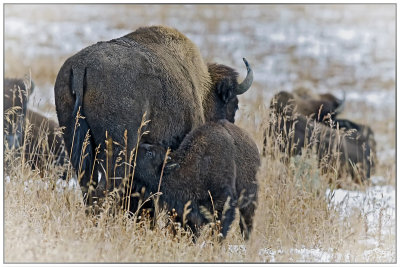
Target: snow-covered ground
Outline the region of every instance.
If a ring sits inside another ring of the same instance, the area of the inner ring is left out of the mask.
[[[330,204],[335,206],[335,207],[340,213],[342,217],[347,217],[356,209],[361,212],[361,216],[366,216],[368,225],[367,227],[369,232],[377,233],[380,229],[382,235],[390,234],[394,234],[395,220],[396,211],[395,204],[396,200],[395,187],[388,185],[381,186],[379,185],[375,185],[367,188],[366,192],[356,191],[351,191],[340,189],[332,190],[334,191],[327,190],[326,194],[328,199],[330,199]],[[382,178],[380,177],[372,177],[372,180]]]
[[[361,217],[367,216],[367,225],[363,226],[368,229],[365,238],[357,241],[366,247],[362,255],[353,255],[350,253],[336,252],[332,249],[310,248],[292,248],[275,250],[268,248],[260,249],[258,253],[262,260],[268,262],[279,262],[277,256],[289,255],[289,261],[300,262],[352,262],[356,261],[363,262],[394,262],[396,258],[396,252],[391,248],[387,248],[381,245],[380,240],[376,239],[380,231],[380,239],[383,240],[391,235],[392,239],[396,234],[396,194],[394,186],[383,186],[375,185],[370,187],[364,192],[339,189],[333,190],[327,189],[326,194],[326,200],[338,210],[342,220],[345,220],[355,213],[361,213]],[[228,250],[232,253],[246,253],[246,245],[231,245]],[[381,177],[372,177],[372,182],[380,183]]]
[[[206,60],[229,65],[238,70],[242,78],[246,73],[241,57],[246,57],[251,64],[255,74],[253,88],[239,98],[242,104],[238,113],[239,118],[247,110],[246,106],[262,98],[267,107],[272,96],[280,90],[292,90],[302,85],[318,92],[330,92],[340,97],[346,91],[346,105],[344,115],[371,126],[375,133],[378,161],[394,164],[396,151],[394,146],[395,130],[395,5],[356,5],[334,6],[309,5],[295,7],[287,5],[223,5],[201,6],[191,5],[181,6],[143,5],[8,5],[4,6],[5,14],[4,26],[5,76],[16,74],[14,58],[20,59],[21,67],[34,69],[40,59],[53,59],[61,62],[49,64],[49,68],[59,68],[65,59],[90,44],[119,37],[145,25],[163,24],[177,28],[185,34],[197,45]],[[364,240],[358,240],[366,246],[363,257],[364,261],[371,259],[393,262],[396,256],[392,248],[381,247],[380,240],[370,237],[369,233],[380,231],[381,239],[395,235],[396,193],[385,174],[381,174],[372,178],[372,185],[364,192],[338,189],[326,192],[327,202],[339,211],[344,220],[356,211],[367,217],[367,233]],[[354,260],[353,255],[315,248],[291,248],[287,251],[281,250],[277,251],[265,248],[259,251],[259,255],[266,261],[274,262],[280,254],[298,255],[293,260],[303,262],[346,262]],[[31,108],[38,110],[55,119],[53,84],[54,80],[38,82],[29,104]],[[232,253],[244,253],[246,246],[231,246]],[[50,108],[42,109],[45,103],[50,103]],[[67,186],[60,181],[60,190]],[[34,74],[33,81],[39,79]],[[6,176],[5,181],[11,182]]]
[[[254,85],[252,89],[240,97],[241,103],[252,103],[256,100],[263,99],[266,107],[274,94],[281,90],[291,90],[302,85],[318,92],[330,92],[340,97],[346,92],[347,103],[343,116],[370,125],[376,133],[374,122],[395,119],[395,5],[308,5],[295,7],[288,5],[219,5],[205,6],[187,5],[183,6],[129,5],[6,5],[4,26],[5,74],[13,76],[17,71],[13,59],[18,60],[22,71],[33,69],[33,81],[41,74],[34,71],[36,63],[42,65],[42,59],[49,60],[49,69],[58,69],[66,58],[89,45],[119,37],[145,25],[163,24],[175,27],[188,36],[199,48],[206,60],[229,65],[237,69],[242,77],[246,74],[241,57],[246,57],[251,64],[255,74]],[[38,82],[29,104],[32,109],[40,110],[48,116],[55,119],[54,98],[53,86],[56,78],[52,76],[49,80]],[[249,109],[243,104],[237,113],[238,119]],[[394,132],[394,124],[386,126]]]
[[[381,245],[381,241],[390,236],[393,237],[396,233],[396,194],[394,186],[387,186],[373,185],[364,192],[339,189],[331,190],[327,189],[326,194],[326,198],[329,204],[339,211],[341,217],[344,221],[355,213],[361,213],[361,217],[367,216],[367,225],[363,226],[368,229],[365,238],[357,241],[366,247],[362,255],[357,255],[357,260],[364,262],[374,261],[375,262],[392,262],[396,259],[396,254],[391,247],[387,248]],[[288,260],[296,262],[354,262],[355,256],[350,253],[346,253],[336,252],[332,249],[310,248],[303,247],[301,248],[290,248],[286,250],[273,250],[269,248],[260,249],[258,253],[261,259],[266,262],[279,262],[276,256],[290,255]],[[68,184],[63,180],[59,179],[56,183],[57,192],[61,193],[65,190],[71,190],[80,195],[81,193],[76,179],[71,179]],[[246,254],[246,245],[229,245],[229,252],[234,253]],[[35,188],[39,187],[46,190],[49,187],[47,182],[36,180]],[[31,179],[24,182],[26,192],[30,190],[34,181]],[[372,177],[372,182],[380,183],[383,177]],[[5,176],[5,183],[11,183],[10,176]],[[380,241],[375,237],[380,236]]]
[[[207,59],[236,67],[243,76],[245,71],[241,58],[245,56],[254,67],[256,88],[269,98],[278,90],[290,90],[299,85],[308,85],[319,91],[330,91],[341,95],[342,90],[348,91],[350,100],[356,98],[355,94],[361,90],[367,93],[365,99],[369,102],[381,105],[382,101],[388,101],[392,107],[394,103],[394,91],[383,92],[380,85],[393,82],[395,74],[394,50],[395,40],[394,6],[375,6],[349,5],[345,8],[313,6],[309,5],[298,9],[281,6],[261,5],[237,6],[215,6],[203,9],[193,5],[164,8],[160,6],[133,6],[77,5],[8,5],[5,9],[5,53],[21,54],[25,64],[34,67],[35,60],[43,56],[67,57],[91,44],[116,38],[128,33],[143,25],[163,24],[178,28],[199,46],[201,53]],[[6,62],[5,68],[7,72],[9,62]],[[54,81],[49,81],[46,87],[51,85]],[[245,96],[252,97],[251,93]]]

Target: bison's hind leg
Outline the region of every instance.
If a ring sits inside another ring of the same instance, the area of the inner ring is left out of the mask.
[[[255,210],[255,205],[253,204],[251,204],[245,208],[241,209],[239,209],[240,213],[240,222],[239,222],[241,233],[245,240],[248,240],[250,236],[252,230],[253,218]]]
[[[78,175],[78,177],[81,175],[80,184],[83,194],[87,194],[89,187],[89,183],[91,180],[93,164],[94,164],[94,144],[93,137],[90,135],[89,126],[85,118],[80,113],[80,108],[76,104],[74,111],[74,117],[78,118],[76,125],[71,126],[75,129],[74,136],[72,146],[71,159],[71,163]],[[93,180],[97,185],[97,174],[98,173],[94,172],[93,176],[95,176]],[[81,174],[83,171],[83,175]]]
[[[249,239],[253,226],[253,219],[256,207],[256,197],[257,199],[256,193],[250,195],[248,194],[244,191],[239,199],[240,222],[239,222],[241,233],[244,239],[247,240]]]
[[[226,200],[223,211],[222,210],[221,227],[221,233],[223,238],[225,238],[230,227],[235,217],[235,208],[237,204],[237,200],[235,196],[231,187],[227,187],[224,191],[225,192]]]

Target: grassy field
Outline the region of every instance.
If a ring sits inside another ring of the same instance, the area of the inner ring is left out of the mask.
[[[362,186],[349,182],[340,189],[333,188],[328,182],[332,174],[321,174],[315,158],[309,154],[291,159],[290,164],[283,164],[281,159],[287,156],[276,150],[271,139],[268,143],[269,155],[262,158],[262,164],[258,174],[259,190],[258,206],[255,217],[255,227],[249,241],[245,242],[240,235],[238,219],[234,222],[226,240],[220,244],[211,232],[212,225],[205,226],[197,242],[193,243],[190,234],[180,229],[175,237],[167,223],[169,216],[164,211],[158,214],[155,228],[150,230],[150,221],[144,217],[139,222],[123,213],[113,216],[103,213],[97,216],[87,215],[79,188],[62,185],[58,179],[62,170],[49,160],[42,171],[32,170],[20,150],[4,148],[4,259],[5,263],[18,262],[281,262],[396,262],[395,187],[396,182],[395,163],[395,18],[393,5],[260,5],[190,5],[184,6],[162,5],[117,5],[9,5],[5,6],[5,77],[22,77],[29,73],[37,85],[28,105],[55,120],[53,85],[58,71],[65,59],[90,44],[118,37],[144,25],[163,24],[176,27],[194,41],[207,61],[217,62],[235,67],[243,77],[246,72],[241,59],[244,55],[253,66],[255,76],[254,87],[240,98],[236,124],[250,132],[261,152],[263,141],[263,132],[269,121],[269,102],[272,96],[281,90],[291,90],[302,86],[319,93],[328,92],[341,96],[342,91],[347,91],[347,103],[342,117],[370,125],[374,132],[377,143],[378,165],[370,183]],[[25,145],[31,144],[28,137]]]

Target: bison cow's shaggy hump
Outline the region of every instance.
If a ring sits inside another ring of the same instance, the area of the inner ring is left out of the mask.
[[[55,100],[57,113],[60,125],[65,127],[64,137],[68,153],[72,150],[71,161],[76,170],[82,169],[85,173],[80,181],[84,194],[87,190],[88,182],[92,181],[96,187],[97,171],[104,172],[106,155],[104,151],[104,142],[106,138],[106,131],[113,141],[112,162],[111,168],[113,177],[124,177],[123,167],[115,168],[114,164],[122,148],[116,144],[124,144],[124,131],[127,130],[127,148],[130,152],[137,143],[137,131],[141,123],[142,117],[145,111],[150,122],[143,130],[150,131],[143,138],[142,142],[157,143],[176,149],[185,135],[205,122],[208,118],[225,119],[228,107],[236,111],[237,95],[243,93],[251,86],[252,72],[247,62],[248,75],[241,85],[230,81],[237,79],[237,73],[229,68],[229,76],[218,81],[219,85],[214,84],[210,76],[210,70],[204,62],[197,47],[186,37],[175,29],[162,26],[141,27],[134,32],[117,39],[105,42],[99,42],[82,50],[67,60],[59,71],[55,85]],[[81,150],[87,131],[90,135],[89,143],[84,152]],[[99,161],[94,162],[95,150],[100,144]],[[76,123],[75,118],[78,112],[84,117],[79,120],[79,128],[75,127]],[[211,112],[221,112],[219,116],[209,116]],[[82,160],[84,154],[88,155]],[[227,119],[233,121],[233,117]]]
[[[76,105],[76,99],[81,98],[81,113],[85,117],[91,136],[93,146],[89,147],[89,156],[93,155],[94,146],[104,143],[106,130],[115,142],[123,144],[123,135],[126,128],[128,132],[128,149],[132,149],[137,139],[137,133],[143,114],[147,111],[147,116],[151,121],[146,130],[150,131],[146,138],[148,142],[157,142],[162,141],[166,146],[176,147],[180,139],[194,127],[203,123],[204,119],[202,104],[203,94],[210,90],[210,78],[206,67],[201,58],[199,51],[191,41],[174,29],[163,27],[151,27],[140,29],[123,37],[106,42],[99,42],[81,51],[67,60],[62,67],[58,75],[55,86],[55,96],[58,118],[61,126],[65,126],[66,130],[64,135],[68,151],[70,151],[75,127]],[[86,177],[84,183],[88,183],[89,177]],[[86,169],[91,169],[90,161]],[[118,153],[113,153],[115,158]],[[104,155],[99,156],[104,159]]]

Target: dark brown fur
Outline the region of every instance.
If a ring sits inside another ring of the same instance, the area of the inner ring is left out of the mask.
[[[175,29],[161,26],[141,28],[123,37],[106,42],[100,42],[84,49],[68,59],[60,69],[55,85],[55,99],[58,118],[61,126],[65,127],[64,137],[68,153],[74,147],[71,156],[71,162],[75,169],[79,171],[83,141],[87,132],[90,134],[89,143],[85,151],[87,155],[82,164],[83,177],[80,183],[84,193],[87,191],[93,166],[95,176],[104,169],[99,164],[106,161],[104,142],[106,138],[105,133],[116,143],[124,144],[123,134],[127,129],[127,150],[131,151],[135,146],[137,139],[137,131],[145,111],[150,122],[143,130],[150,132],[142,138],[142,142],[157,143],[176,149],[186,134],[206,121],[225,118],[214,114],[225,107],[235,110],[235,99],[223,98],[234,89],[236,76],[232,71],[228,72],[232,76],[219,79],[217,84],[213,84],[209,71],[196,46],[186,37]],[[114,145],[110,168],[114,177],[124,177],[124,167],[114,168],[114,164],[122,148]],[[75,118],[79,109],[84,118],[79,119],[79,127],[75,131]],[[101,144],[98,161],[94,163],[94,149]],[[225,112],[226,119],[233,120],[234,114]],[[92,181],[97,181],[97,177],[93,177]],[[215,93],[216,88],[221,89]]]
[[[65,160],[66,154],[64,150],[64,142],[57,122],[46,117],[34,111],[29,110],[28,108],[26,116],[30,124],[32,124],[31,130],[31,134],[25,145],[25,152],[26,158],[30,163],[33,168],[41,170],[45,169],[45,164],[50,163],[49,161],[52,160],[58,165],[63,165]],[[66,173],[63,173],[62,179],[66,179]]]
[[[45,168],[45,164],[48,163],[51,157],[57,164],[62,165],[65,159],[65,153],[63,147],[63,139],[61,135],[56,133],[59,129],[57,122],[53,121],[38,113],[27,108],[27,104],[29,97],[33,90],[34,85],[31,81],[31,88],[25,86],[30,83],[21,79],[12,79],[6,78],[4,81],[4,112],[14,107],[19,107],[15,115],[9,116],[9,118],[4,120],[5,135],[8,146],[17,148],[24,147],[25,160],[31,165],[33,169],[37,169],[41,171]],[[29,125],[30,134],[26,134],[26,127]],[[65,178],[65,172],[62,178]]]
[[[377,159],[376,156],[376,144],[373,131],[370,126],[355,123],[347,119],[341,119],[336,117],[340,114],[339,106],[344,104],[344,99],[340,100],[332,94],[328,93],[315,95],[309,90],[303,88],[295,90],[293,95],[295,100],[293,104],[297,106],[297,112],[305,116],[311,116],[318,121],[325,123],[333,128],[339,127],[339,129],[343,130],[350,138],[359,140],[360,144],[366,142],[369,146],[371,151],[371,170],[373,170],[376,164]]]
[[[171,153],[172,162],[167,164],[166,169],[167,174],[162,178],[161,189],[162,194],[161,199],[170,209],[174,208],[182,219],[184,205],[191,200],[191,211],[188,217],[188,224],[194,230],[208,221],[199,207],[203,206],[213,215],[213,205],[221,220],[222,236],[225,237],[235,215],[235,207],[238,206],[241,216],[240,227],[245,239],[248,239],[252,228],[252,222],[257,200],[257,187],[256,174],[260,164],[259,152],[255,143],[247,133],[230,122],[225,120],[216,122],[209,122],[195,129],[186,136],[177,150]],[[140,146],[137,167],[144,170],[136,179],[140,179],[151,191],[156,192],[164,157],[166,150],[161,146],[144,144]],[[228,207],[223,215],[224,206],[229,197]],[[209,191],[212,197],[211,201]]]
[[[376,151],[376,142],[374,137],[374,133],[370,126],[352,122],[352,121],[345,119],[335,119],[333,127],[338,127],[342,130],[345,131],[346,135],[353,139],[355,139],[362,144],[365,143],[369,145],[370,151],[371,174],[373,174],[375,170],[375,167],[378,161]]]
[[[22,79],[8,78],[4,78],[4,84],[3,109],[4,113],[10,112],[13,107],[14,109],[14,113],[8,116],[3,118],[5,135],[5,139],[10,147],[14,146],[18,147],[22,143],[23,130],[22,128],[24,119],[27,109],[27,104],[29,96],[32,92],[34,87],[33,81],[28,87],[29,82]]]
[[[10,108],[15,106],[19,106],[26,111],[27,105],[27,101],[34,88],[34,84],[31,80],[31,85],[27,87],[30,81],[17,78],[4,78],[4,95],[3,100],[4,98],[3,105],[4,111]]]
[[[297,112],[305,116],[312,117],[318,121],[322,122],[330,118],[334,120],[339,113],[338,108],[343,104],[343,100],[341,100],[329,93],[319,94],[313,94],[308,90],[302,89],[304,90],[295,90],[293,94],[294,102],[293,104],[296,105]]]
[[[207,96],[208,99],[214,99],[211,101],[206,101],[204,106],[206,121],[216,121],[220,119],[226,119],[234,124],[234,117],[236,112],[238,108],[238,98],[233,92],[231,88],[235,88],[239,85],[237,81],[238,74],[235,70],[227,66],[213,63],[214,64],[208,64],[208,70],[210,74],[211,81],[214,87]]]
[[[367,141],[360,138],[356,138],[340,130],[336,130],[316,121],[311,119],[307,119],[304,115],[296,113],[296,102],[291,94],[286,92],[281,92],[275,95],[271,103],[271,114],[274,124],[270,126],[270,136],[282,135],[284,140],[289,143],[280,147],[281,150],[287,152],[290,156],[302,154],[302,148],[312,148],[318,153],[319,161],[323,158],[328,159],[329,164],[332,165],[336,159],[335,152],[339,152],[339,160],[342,167],[341,172],[346,170],[350,172],[354,180],[364,180],[370,177],[371,165],[371,149]],[[356,165],[356,169],[352,168],[352,163]],[[340,141],[337,140],[340,136]],[[292,134],[289,133],[293,130]]]

